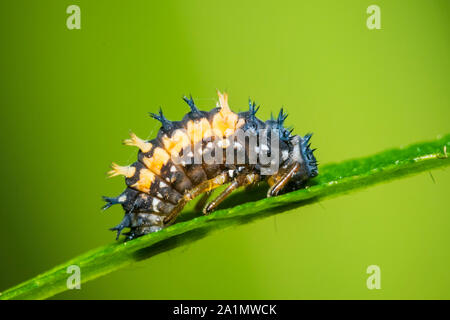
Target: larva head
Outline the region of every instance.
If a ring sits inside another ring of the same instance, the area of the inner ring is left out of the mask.
[[[312,149],[311,150],[309,141],[312,135],[312,133],[306,135],[301,139],[300,146],[301,155],[302,155],[304,163],[308,173],[309,179],[318,175],[318,168],[316,159],[313,153],[316,149]]]
[[[308,134],[303,137],[298,136],[294,136],[291,140],[291,146],[294,148],[292,153],[291,151],[289,160],[291,165],[297,161],[299,165],[299,169],[292,177],[282,192],[288,192],[299,189],[304,187],[305,183],[308,179],[312,178],[318,175],[318,167],[316,159],[313,153],[316,149],[311,149],[309,141],[312,135],[313,134]]]
[[[295,135],[292,135],[292,129],[284,127],[284,122],[288,115],[281,109],[276,119],[271,115],[271,119],[265,122],[266,126],[269,127],[276,132],[279,139],[279,146],[281,154],[281,162],[280,173],[288,171],[297,162],[299,165],[299,170],[295,173],[291,179],[290,185],[295,187],[290,190],[300,188],[307,179],[317,176],[318,172],[317,163],[313,153],[315,149],[311,149],[309,141],[312,135],[313,134],[308,134],[303,137]]]

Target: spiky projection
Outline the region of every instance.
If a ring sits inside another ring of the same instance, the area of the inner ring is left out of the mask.
[[[200,111],[195,104],[193,99],[191,94],[189,99],[185,95],[183,98],[184,101],[188,104],[190,108],[192,113],[195,114],[200,114]]]
[[[124,146],[125,145],[138,147],[143,153],[150,151],[152,147],[152,145],[151,143],[140,138],[135,135],[134,133],[130,132],[130,139],[127,139],[123,141]]]
[[[160,106],[159,115],[154,113],[149,113],[151,117],[161,122],[162,126],[162,130],[166,132],[170,132],[174,127],[173,128],[173,123],[166,118],[163,114],[162,108]]]

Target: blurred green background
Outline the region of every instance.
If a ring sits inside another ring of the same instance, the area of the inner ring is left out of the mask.
[[[450,131],[450,2],[446,0],[296,1],[126,1],[10,1],[0,1],[1,66],[0,89],[2,157],[0,259],[0,292],[83,252],[114,241],[114,234],[106,229],[120,222],[123,212],[118,206],[102,214],[101,195],[117,195],[124,187],[123,179],[106,179],[105,173],[113,160],[123,165],[134,161],[137,151],[120,144],[131,129],[142,137],[153,137],[160,126],[146,114],[162,106],[169,119],[180,119],[188,109],[180,97],[191,92],[200,107],[208,110],[215,105],[217,88],[228,92],[233,110],[246,110],[249,96],[262,105],[259,115],[265,119],[282,106],[290,113],[287,122],[299,134],[314,132],[312,143],[322,164],[371,154],[389,148],[435,138]],[[59,295],[54,298],[215,299],[333,299],[450,298],[450,261],[449,170],[436,170],[293,210],[247,225],[220,231],[202,240],[143,261]],[[66,29],[66,8],[72,4],[80,5],[82,30]],[[366,289],[366,268],[373,263],[381,268],[381,290]],[[366,8],[374,3],[380,6],[382,30],[368,30]]]

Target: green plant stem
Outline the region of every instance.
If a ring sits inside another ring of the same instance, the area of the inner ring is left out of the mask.
[[[450,160],[447,155],[447,148],[450,153],[450,134],[437,140],[418,144],[404,148],[388,150],[368,157],[320,166],[320,175],[309,182],[306,188],[279,196],[246,203],[225,209],[219,210],[208,216],[198,216],[192,219],[177,223],[161,231],[138,238],[128,242],[117,242],[92,250],[10,289],[0,294],[0,299],[44,299],[67,290],[66,280],[70,275],[67,271],[68,266],[75,265],[80,266],[82,283],[94,279],[135,262],[204,237],[212,231],[235,225],[246,223],[275,214],[328,197],[350,192],[367,186],[436,168],[450,165]],[[252,193],[260,197],[265,192],[257,188]],[[245,198],[238,194],[236,197],[242,201]],[[249,196],[246,192],[245,199]]]

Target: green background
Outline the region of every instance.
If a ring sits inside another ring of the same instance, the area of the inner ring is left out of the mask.
[[[123,214],[119,206],[102,213],[100,195],[116,195],[125,187],[122,179],[107,179],[105,173],[113,160],[123,165],[134,161],[137,151],[120,144],[131,129],[142,137],[153,137],[160,126],[146,115],[162,106],[169,119],[180,119],[188,109],[179,97],[191,93],[201,108],[210,109],[215,105],[217,88],[228,92],[233,110],[246,110],[249,95],[262,105],[259,114],[263,120],[282,106],[290,113],[286,123],[295,127],[296,134],[315,133],[312,140],[319,163],[334,162],[424,140],[450,132],[450,13],[450,1],[373,0],[369,1],[164,1],[8,1],[0,1],[1,62],[0,67],[1,144],[1,180],[0,287],[1,291],[88,250],[114,241],[114,234],[106,229],[120,222]],[[450,171],[436,170],[415,176],[300,208],[247,225],[220,231],[199,241],[143,261],[59,295],[54,298],[215,299],[332,299],[450,298],[450,222],[448,200]],[[66,29],[66,8],[72,4],[80,5],[82,30]],[[381,267],[381,290],[366,289],[366,267],[375,264]],[[380,5],[382,30],[368,30],[366,8],[372,4]]]

